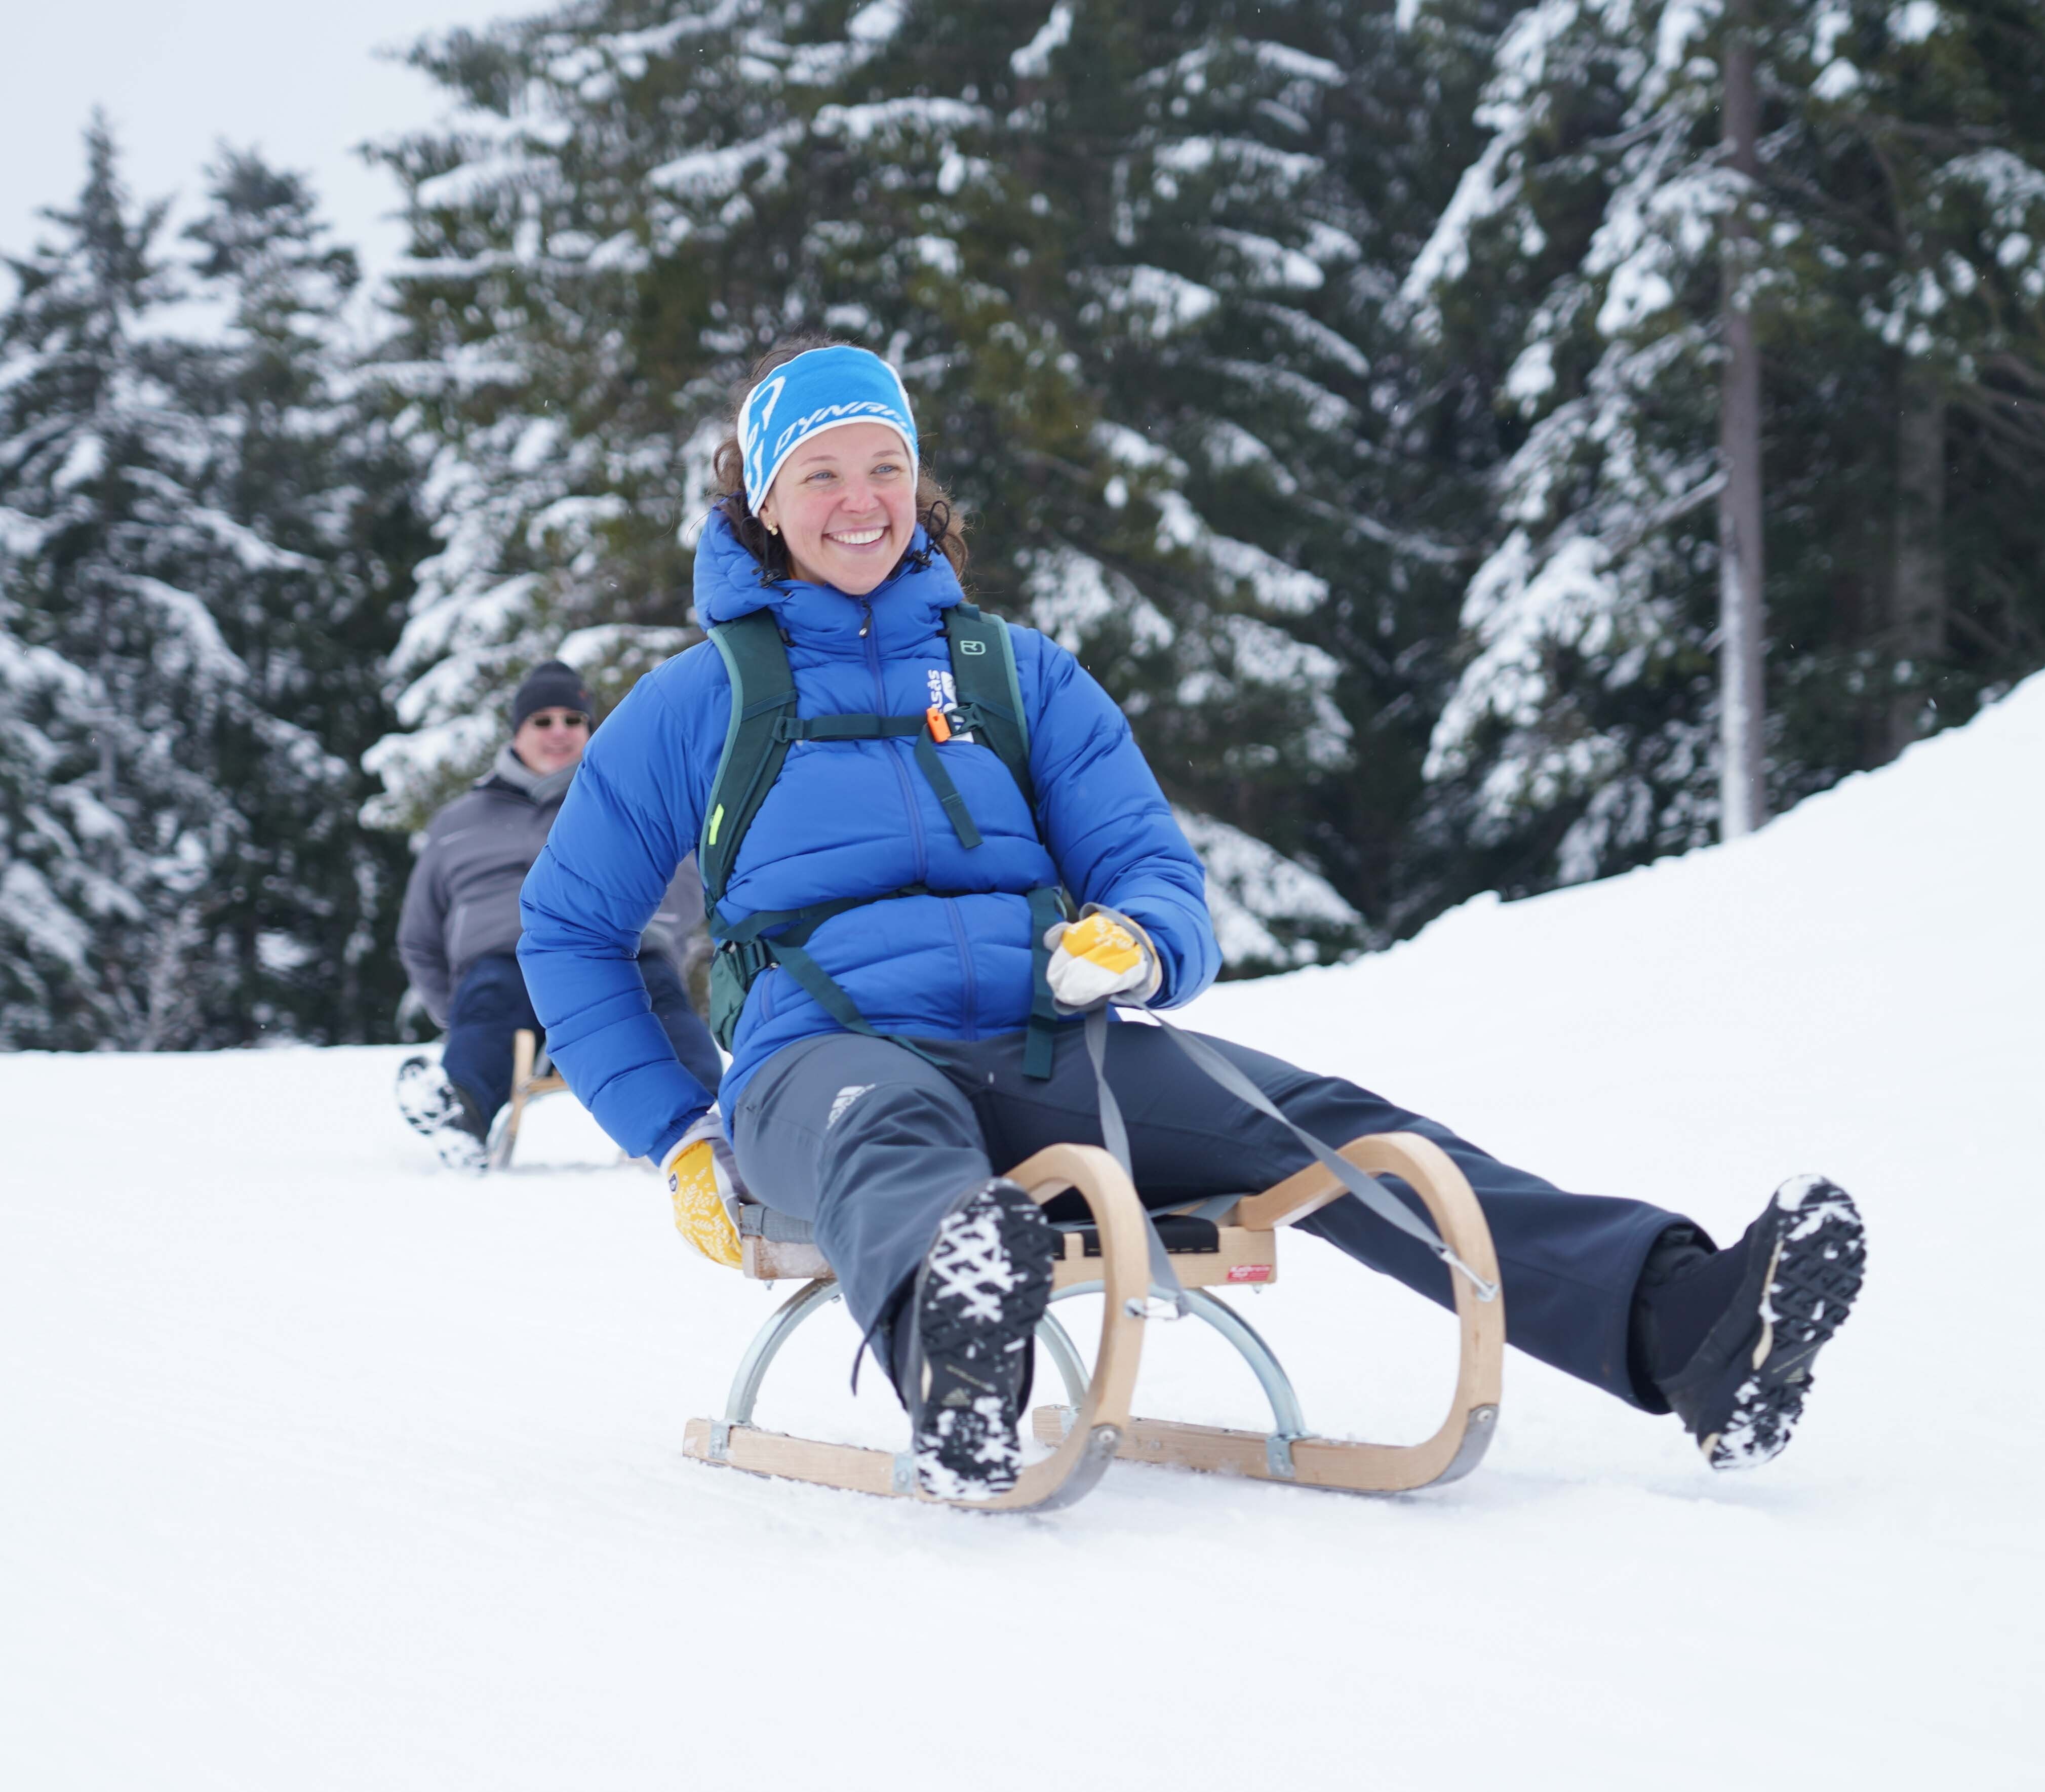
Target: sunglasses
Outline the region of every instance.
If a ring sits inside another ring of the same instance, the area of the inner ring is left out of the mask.
[[[586,715],[571,714],[558,718],[550,714],[541,713],[528,717],[526,725],[543,731],[549,730],[557,725],[565,729],[587,729],[590,725],[590,720]]]

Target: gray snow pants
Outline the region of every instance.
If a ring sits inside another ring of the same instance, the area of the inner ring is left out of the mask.
[[[732,1121],[736,1158],[748,1185],[777,1210],[811,1222],[862,1332],[884,1331],[943,1214],[960,1194],[1053,1142],[1102,1143],[1094,1074],[1077,1026],[1061,1028],[1053,1075],[1040,1082],[1022,1074],[1022,1033],[972,1041],[917,1040],[934,1063],[891,1041],[850,1034],[824,1035],[784,1048],[752,1078]],[[1627,1366],[1629,1324],[1635,1288],[1650,1248],[1682,1217],[1635,1200],[1569,1194],[1494,1158],[1439,1125],[1342,1079],[1314,1074],[1229,1042],[1210,1038],[1297,1126],[1333,1147],[1368,1132],[1411,1130],[1440,1144],[1467,1176],[1489,1225],[1500,1266],[1511,1344],[1634,1405],[1666,1410],[1654,1392],[1637,1390]],[[1254,1191],[1306,1166],[1310,1155],[1292,1134],[1215,1086],[1160,1029],[1129,1023],[1107,1029],[1107,1076],[1125,1115],[1137,1183],[1147,1205],[1160,1208],[1219,1194]],[[1448,1271],[1426,1249],[1346,1194],[1300,1226],[1444,1306],[1452,1304]],[[1417,1197],[1396,1178],[1385,1185],[1423,1214]]]

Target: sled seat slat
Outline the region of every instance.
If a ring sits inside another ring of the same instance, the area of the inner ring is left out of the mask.
[[[1161,1229],[1175,1270],[1183,1286],[1269,1286],[1277,1279],[1275,1232],[1272,1230],[1214,1225],[1206,1221],[1166,1220]],[[741,1271],[749,1279],[767,1281],[829,1279],[834,1273],[805,1225],[750,1203],[741,1210]],[[1061,1255],[1054,1268],[1054,1290],[1101,1279],[1103,1271],[1097,1232],[1091,1226],[1064,1232]]]
[[[1183,1287],[1268,1286],[1277,1280],[1275,1231],[1223,1225],[1207,1228],[1212,1242],[1181,1243],[1176,1227],[1161,1228],[1172,1264]],[[1098,1245],[1088,1231],[1066,1232],[1061,1256],[1054,1267],[1054,1290],[1101,1278],[1102,1271]]]
[[[741,1234],[741,1273],[746,1279],[771,1282],[784,1279],[808,1280],[833,1278],[834,1272],[814,1242],[778,1240]]]

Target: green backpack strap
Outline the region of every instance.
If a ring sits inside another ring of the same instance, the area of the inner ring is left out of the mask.
[[[698,856],[713,941],[709,1019],[714,1035],[729,1049],[750,986],[768,963],[780,963],[841,1026],[880,1037],[803,948],[811,933],[827,918],[882,897],[845,899],[728,925],[718,910],[742,843],[796,740],[861,740],[915,736],[916,757],[966,848],[977,847],[980,838],[936,751],[924,717],[842,716],[801,718],[785,644],[772,613],[762,610],[706,631],[723,658],[732,691],[726,738],[710,791]],[[1001,759],[1034,816],[1035,798],[1029,767],[1029,733],[1009,631],[1002,620],[962,602],[945,613],[956,701],[948,720],[956,733],[972,733]],[[1057,1017],[1044,974],[1043,933],[1071,905],[1053,886],[1030,892],[1035,963],[1025,1073],[1037,1079],[1049,1075]],[[892,894],[942,894],[918,887]]]
[[[1036,803],[1030,773],[1028,724],[1022,700],[1012,643],[1006,622],[963,602],[944,613],[958,707],[968,726],[981,735],[1007,769],[1034,815]]]
[[[1036,822],[1036,803],[1030,770],[1028,720],[1022,699],[1011,637],[1005,621],[963,602],[945,613],[961,721],[996,753],[1019,787]],[[1044,936],[1058,920],[1073,918],[1075,910],[1068,894],[1055,885],[1029,892],[1033,955],[1033,998],[1025,1043],[1024,1072],[1030,1079],[1042,1080],[1052,1075],[1060,1019],[1046,975],[1050,953]]]
[[[731,688],[731,704],[726,741],[707,803],[698,859],[708,910],[714,911],[726,891],[738,851],[749,828],[782,769],[791,743],[780,722],[795,715],[797,698],[786,649],[772,612],[758,610],[706,631],[724,660]]]

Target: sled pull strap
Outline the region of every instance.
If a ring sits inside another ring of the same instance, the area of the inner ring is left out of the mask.
[[[1104,1144],[1134,1186],[1133,1167],[1125,1122],[1105,1073],[1105,1050],[1108,1019],[1105,1003],[1088,1012],[1084,1024],[1084,1036],[1094,1073]],[[1144,1209],[1150,1262],[1151,1300],[1169,1306],[1169,1317],[1183,1317],[1188,1309],[1188,1301],[1154,1221],[1147,1207]]]
[[[1153,1019],[1201,1071],[1229,1094],[1288,1129],[1324,1167],[1377,1217],[1419,1242],[1453,1271],[1464,1275],[1482,1302],[1496,1299],[1499,1285],[1477,1275],[1434,1230],[1389,1194],[1377,1181],[1293,1122],[1236,1066],[1199,1036],[1180,1030],[1153,1015]]]

